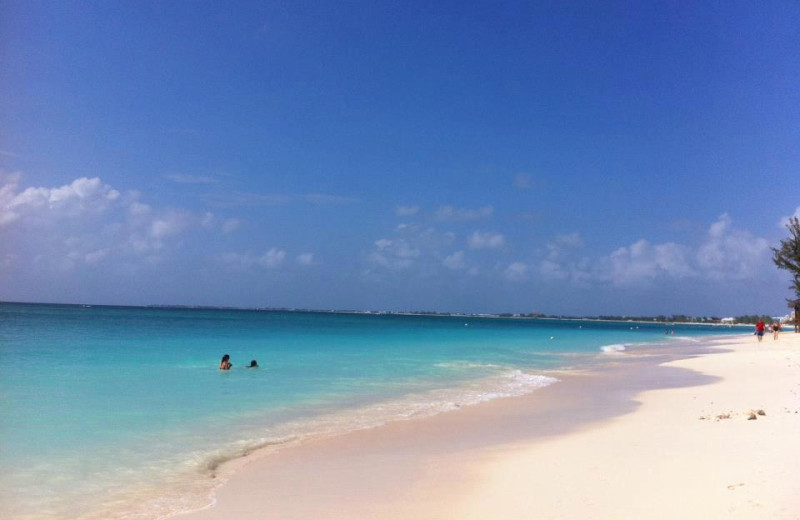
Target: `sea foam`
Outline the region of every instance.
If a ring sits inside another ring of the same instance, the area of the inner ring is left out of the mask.
[[[626,344],[613,344],[609,345],[601,346],[601,350],[605,353],[617,353],[622,352],[626,350]]]

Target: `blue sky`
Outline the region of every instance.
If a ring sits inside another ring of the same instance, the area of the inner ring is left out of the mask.
[[[786,235],[785,218],[800,214],[800,6],[795,2],[248,2],[158,1],[35,2],[6,0],[0,8],[0,300],[128,304],[192,304],[320,308],[588,314],[784,314],[789,277],[772,265],[770,248]]]

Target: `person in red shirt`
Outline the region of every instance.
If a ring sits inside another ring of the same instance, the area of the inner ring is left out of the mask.
[[[764,320],[759,320],[755,327],[758,340],[760,342],[762,341],[765,330],[765,325],[763,321]]]

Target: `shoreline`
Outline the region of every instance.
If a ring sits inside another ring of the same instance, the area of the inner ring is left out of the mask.
[[[688,404],[698,404],[715,392],[734,395],[730,378],[742,377],[740,364],[780,364],[778,357],[788,355],[788,373],[772,374],[781,367],[758,367],[785,386],[789,375],[798,373],[800,337],[786,332],[777,343],[768,338],[758,345],[751,335],[704,339],[704,343],[630,350],[593,371],[577,374],[558,374],[562,381],[521,397],[501,399],[430,417],[392,423],[331,438],[313,440],[269,454],[257,454],[234,461],[224,469],[231,476],[217,490],[213,506],[202,510],[181,514],[179,518],[193,520],[224,518],[351,518],[360,516],[390,518],[514,518],[526,493],[514,493],[514,489],[548,487],[547,469],[534,478],[527,474],[518,475],[516,487],[502,478],[519,473],[519,459],[545,460],[555,444],[572,446],[550,462],[577,483],[587,469],[568,452],[588,454],[583,451],[616,427],[619,446],[639,446],[629,432],[654,429],[651,402],[670,401],[655,432],[684,442],[668,448],[686,452],[684,429],[697,430],[698,425],[723,425],[727,421],[698,420],[703,413],[713,417],[717,410],[695,410],[686,424],[686,401],[679,406],[671,402],[693,392]],[[769,404],[777,397],[765,390],[753,398],[750,408],[768,408],[761,421],[749,422],[736,415],[728,421],[738,428],[777,423],[785,432],[786,414],[798,427],[800,415],[781,413]],[[559,514],[558,500],[551,501],[549,510],[539,499],[534,503],[537,516],[543,518],[584,515],[595,507]],[[638,453],[639,464],[660,465],[655,453]],[[733,373],[718,369],[719,356],[732,356]],[[541,497],[562,496],[570,484],[567,480]],[[636,510],[632,504],[628,509],[611,507],[602,519]],[[659,491],[633,502],[659,502]],[[777,489],[786,489],[792,479],[772,484]],[[762,518],[780,518],[780,511],[772,510]],[[715,443],[725,447],[725,438],[714,438]],[[622,449],[617,456],[626,461],[628,453]],[[763,359],[750,359],[756,351]],[[697,431],[700,439],[709,432]],[[795,410],[800,409],[795,392]],[[625,490],[625,479],[617,484]],[[800,511],[795,500],[792,511]],[[791,451],[791,443],[781,447]],[[613,470],[606,480],[615,478]],[[731,412],[720,409],[718,415]]]

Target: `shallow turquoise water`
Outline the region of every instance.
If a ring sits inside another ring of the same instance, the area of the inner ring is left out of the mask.
[[[520,395],[552,382],[542,371],[591,362],[606,350],[715,334],[730,334],[730,329],[706,327],[676,327],[676,336],[665,336],[663,325],[562,321],[317,313],[0,304],[0,464],[0,515],[4,518],[152,518],[205,504],[217,463],[264,445],[284,443],[314,435],[353,430],[419,414],[431,414],[498,397]],[[216,368],[223,353],[230,354],[235,367],[227,373]],[[259,360],[259,369],[244,368],[252,358]]]

